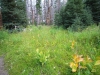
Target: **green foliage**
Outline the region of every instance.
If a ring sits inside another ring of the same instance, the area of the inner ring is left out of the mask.
[[[36,0],[36,5],[37,13],[40,14],[41,14],[41,0]]]
[[[62,26],[60,25],[64,25],[64,21],[65,15],[64,17],[65,13],[64,11],[65,7],[62,7],[59,12],[58,11],[55,15],[55,19],[54,22],[55,20],[55,25]]]
[[[9,0],[11,1],[7,0],[1,0],[1,9],[3,21],[4,26],[5,25],[10,25],[12,23],[14,25],[21,25],[25,26],[27,24],[26,11],[26,6],[25,8],[26,5],[24,0],[20,0],[14,1],[16,0]]]
[[[95,63],[94,60],[93,62],[91,58],[87,56],[86,57],[84,56],[83,58],[83,55],[74,55],[73,58],[73,62],[70,63],[70,68],[71,68],[73,73],[76,74],[77,72],[77,75],[88,75],[86,74],[90,75],[94,75],[95,73],[96,72],[97,72],[95,67],[99,66],[100,64],[100,57],[99,60],[95,60]]]
[[[82,20],[78,17],[77,16],[75,20],[74,18],[74,22],[70,28],[74,31],[80,31],[85,27],[81,26],[84,24],[80,21]]]
[[[91,58],[87,56],[87,57],[84,56],[83,58],[83,55],[74,55],[73,60],[75,62],[71,62],[70,65],[71,69],[72,67],[72,72],[75,73],[75,72],[79,75],[88,75],[86,74],[91,75],[93,75],[94,74],[92,70],[93,70],[93,66],[95,66],[95,65]]]
[[[97,25],[99,24],[100,20],[100,0],[86,0],[85,5],[86,3],[87,8],[89,8],[91,10],[94,22],[98,24]]]
[[[92,62],[96,64],[94,67],[93,64],[90,63],[90,65],[87,61],[85,62],[84,62],[87,69],[80,69],[80,73],[78,74],[85,75],[100,75],[100,65],[97,64],[99,64],[100,56],[100,45],[99,40],[100,42],[100,37],[99,28],[96,26],[91,26],[84,30],[80,32],[73,32],[59,28],[52,27],[48,26],[38,26],[40,27],[33,26],[29,26],[22,32],[16,34],[16,33],[9,34],[4,31],[0,33],[1,34],[6,37],[3,41],[1,40],[0,41],[0,54],[5,54],[5,65],[10,75],[60,75],[76,75],[79,73],[77,72],[73,73],[71,68],[69,67],[70,63],[73,59],[73,55],[77,54],[79,55],[83,55],[84,60],[86,60],[87,55],[90,59],[91,57]],[[83,66],[83,62],[82,62],[79,64]],[[2,39],[5,37],[0,36],[1,38]],[[94,72],[92,73],[91,71],[92,71]],[[92,70],[90,69],[94,69]],[[10,37],[7,37],[8,36]]]
[[[1,30],[0,33],[0,40],[2,40],[7,39],[8,35],[9,34],[5,31]]]
[[[6,43],[6,40],[8,40],[9,35],[6,31],[2,30],[0,30],[0,55],[1,55],[6,52],[6,45],[5,47]],[[5,42],[5,43],[4,44],[4,42]]]
[[[37,51],[37,58],[39,62],[40,62],[42,66],[46,63],[50,55],[48,54],[50,53],[45,53],[41,51],[40,53],[39,49],[35,50]]]
[[[55,24],[63,26],[65,28],[72,27],[76,27],[77,28],[79,26],[86,26],[91,25],[92,21],[92,19],[91,15],[89,11],[85,9],[85,5],[83,0],[68,0],[68,2],[66,4],[65,8],[63,7],[60,11],[60,13],[57,13],[55,16]]]

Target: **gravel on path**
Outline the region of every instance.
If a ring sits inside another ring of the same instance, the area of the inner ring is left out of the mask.
[[[0,75],[8,75],[8,74],[4,67],[4,61],[3,57],[0,57]]]

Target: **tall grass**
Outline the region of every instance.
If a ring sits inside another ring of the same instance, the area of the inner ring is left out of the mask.
[[[6,41],[8,41],[9,35],[7,32],[8,31],[0,30],[0,55],[1,55],[6,52],[6,44],[7,46]]]
[[[76,73],[72,73],[70,66],[69,66],[71,61],[73,60],[73,55],[77,54],[85,56],[89,56],[94,62],[99,56],[100,58],[100,37],[99,28],[95,26],[88,27],[87,29],[81,32],[73,32],[59,28],[52,27],[46,26],[37,26],[39,27],[34,26],[30,26],[23,31],[24,32],[8,34],[4,31],[0,31],[0,54],[5,54],[5,60],[6,66],[8,70],[10,75],[77,75]],[[99,65],[95,74],[95,75],[99,75],[100,73],[99,71],[100,67]],[[89,74],[92,75],[92,74],[93,73]],[[3,40],[5,41],[2,41]]]

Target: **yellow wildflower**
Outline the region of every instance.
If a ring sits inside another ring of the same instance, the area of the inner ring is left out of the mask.
[[[75,63],[82,62],[84,59],[83,60],[82,55],[75,55],[74,54],[73,59]]]
[[[76,72],[78,67],[78,63],[71,62],[70,65],[71,69],[72,67],[72,72]]]
[[[72,49],[74,49],[75,41],[73,39],[71,46]]]

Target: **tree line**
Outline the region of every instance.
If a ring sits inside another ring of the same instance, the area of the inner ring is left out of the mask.
[[[37,3],[34,5],[33,4],[34,0],[0,0],[0,4],[2,16],[3,24],[4,26],[11,25],[11,24],[14,25],[21,25],[25,26],[29,24],[33,24],[37,25],[42,23],[43,24],[49,25],[54,24],[54,17],[56,12],[61,8],[61,4],[64,5],[62,4],[66,1],[64,0],[63,1],[62,3],[61,0],[42,0],[44,1],[40,0],[36,0],[35,2]]]
[[[0,4],[2,17],[3,24],[4,26],[15,25],[21,25],[26,26],[27,24],[27,22],[26,9],[25,5],[26,6],[25,0],[0,0]]]
[[[63,26],[61,27],[67,28],[71,27],[75,29],[76,28],[77,30],[77,27],[82,27],[82,28],[90,25],[96,23],[98,25],[99,25],[100,19],[100,0],[42,0],[44,1],[40,0],[36,0],[36,4],[34,6],[33,0],[0,0],[0,4],[3,24],[4,26],[11,25],[21,25],[26,27],[29,24],[33,24],[37,25],[42,23],[43,24],[49,25],[54,24],[58,26]]]
[[[60,12],[56,13],[55,18],[55,24],[59,26],[63,26],[65,28],[69,28],[70,27],[76,30],[78,30],[78,26],[79,28],[83,28],[95,23],[95,24],[99,25],[100,19],[100,0],[68,0],[68,1],[65,6],[60,9]]]

